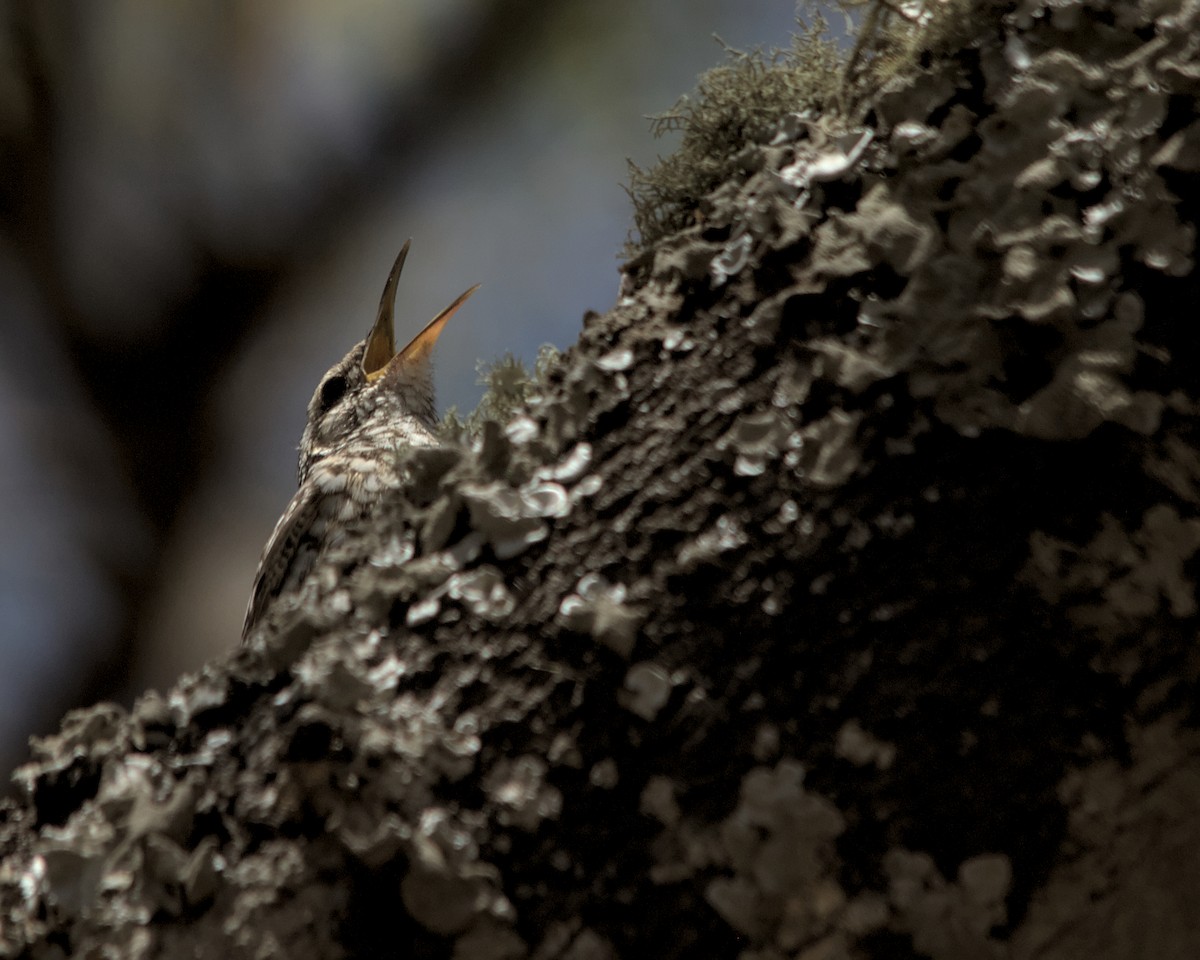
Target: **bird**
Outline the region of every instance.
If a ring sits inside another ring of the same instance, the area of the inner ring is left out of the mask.
[[[367,336],[324,374],[311,397],[298,454],[298,488],[266,543],[255,574],[241,634],[244,643],[277,598],[299,586],[316,565],[319,557],[346,524],[369,515],[386,492],[399,487],[404,477],[397,456],[398,449],[435,445],[436,410],[432,374],[432,351],[447,322],[480,286],[470,287],[430,321],[402,350],[395,350],[394,313],[396,289],[411,243],[411,238],[402,247],[387,278],[376,319]]]

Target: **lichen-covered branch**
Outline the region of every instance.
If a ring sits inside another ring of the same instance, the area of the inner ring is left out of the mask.
[[[1197,912],[1196,566],[1200,539],[1195,242],[1200,152],[1200,8],[1182,3],[1029,3],[980,10],[978,39],[895,76],[853,117],[785,112],[770,136],[742,144],[738,175],[699,201],[690,227],[664,237],[628,265],[623,295],[554,366],[529,409],[504,427],[489,422],[474,445],[405,452],[410,477],[404,492],[347,535],[297,594],[283,598],[248,647],[128,712],[106,706],[68,716],[60,735],[39,742],[0,823],[0,956],[605,958],[1190,957],[1200,946]]]

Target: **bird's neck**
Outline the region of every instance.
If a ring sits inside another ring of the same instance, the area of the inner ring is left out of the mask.
[[[382,419],[375,419],[359,427],[332,447],[312,449],[304,459],[299,472],[299,482],[302,487],[316,472],[368,472],[411,448],[436,445],[438,441],[432,429],[434,425],[410,414]]]

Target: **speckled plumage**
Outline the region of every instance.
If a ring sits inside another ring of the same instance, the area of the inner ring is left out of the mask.
[[[436,416],[430,355],[443,326],[477,287],[470,288],[429,323],[402,351],[395,351],[393,328],[394,292],[411,243],[404,243],[386,283],[375,323],[370,332],[324,375],[307,408],[307,420],[299,450],[298,472],[299,486],[266,544],[255,576],[243,626],[243,639],[252,631],[276,597],[300,585],[345,523],[369,513],[384,491],[398,487],[402,480],[397,453],[400,448],[433,444]]]

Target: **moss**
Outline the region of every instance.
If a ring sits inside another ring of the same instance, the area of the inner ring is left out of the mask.
[[[492,362],[480,361],[477,367],[479,375],[478,383],[485,386],[485,391],[477,407],[464,417],[460,417],[456,407],[449,408],[439,426],[439,433],[444,441],[455,443],[468,443],[478,435],[484,422],[492,420],[505,424],[539,391],[549,369],[559,356],[559,351],[551,345],[545,344],[539,348],[533,371],[529,371],[523,361],[509,353]]]
[[[853,5],[867,7],[857,30],[844,73],[844,102],[849,112],[854,112],[854,105],[865,103],[871,95],[897,78],[920,70],[931,61],[954,55],[973,45],[977,38],[994,35],[996,20],[1012,6],[1002,0],[939,0],[935,2],[898,5],[873,0],[869,3]],[[847,10],[853,4],[843,3],[843,8]]]
[[[740,51],[726,46],[727,61],[700,75],[695,92],[681,97],[671,109],[651,119],[653,135],[682,134],[677,150],[644,170],[630,161],[628,191],[633,202],[634,231],[623,253],[632,258],[661,239],[688,226],[700,201],[722,183],[744,181],[751,173],[738,157],[748,144],[768,143],[785,115],[806,110],[854,119],[868,111],[872,94],[905,75],[924,70],[930,59],[954,54],[970,44],[973,38],[994,31],[994,21],[1010,6],[999,0],[947,0],[902,8],[884,0],[836,0],[852,27],[852,45],[842,45],[828,36],[828,23],[818,12],[802,22],[788,49]],[[479,383],[487,388],[478,406],[464,417],[450,407],[439,428],[446,442],[470,442],[488,419],[505,423],[537,392],[558,352],[546,344],[539,351],[532,373],[512,354],[479,365]]]
[[[646,169],[630,162],[628,191],[633,202],[634,229],[623,253],[631,259],[657,241],[688,226],[701,199],[722,183],[744,181],[751,172],[742,168],[739,156],[747,145],[768,142],[784,115],[805,110],[857,119],[868,107],[870,97],[895,78],[922,70],[929,59],[963,49],[973,38],[992,30],[994,21],[1008,6],[988,0],[949,0],[903,8],[884,1],[838,0],[837,5],[851,23],[852,42],[848,50],[829,37],[826,20],[816,13],[809,26],[802,21],[789,49],[769,52],[727,49],[728,61],[700,75],[695,93],[683,97],[668,111],[651,119],[654,136],[676,131],[682,135],[677,150]]]
[[[630,161],[628,190],[633,201],[636,238],[631,237],[624,253],[630,256],[687,225],[699,200],[722,182],[741,176],[737,156],[746,144],[767,142],[782,116],[808,108],[818,110],[829,108],[837,101],[842,58],[836,43],[824,36],[825,22],[818,19],[813,27],[800,32],[789,51],[738,51],[727,47],[728,61],[700,75],[694,95],[682,97],[670,110],[652,119],[652,131],[656,137],[671,131],[682,134],[678,150],[644,170]]]

